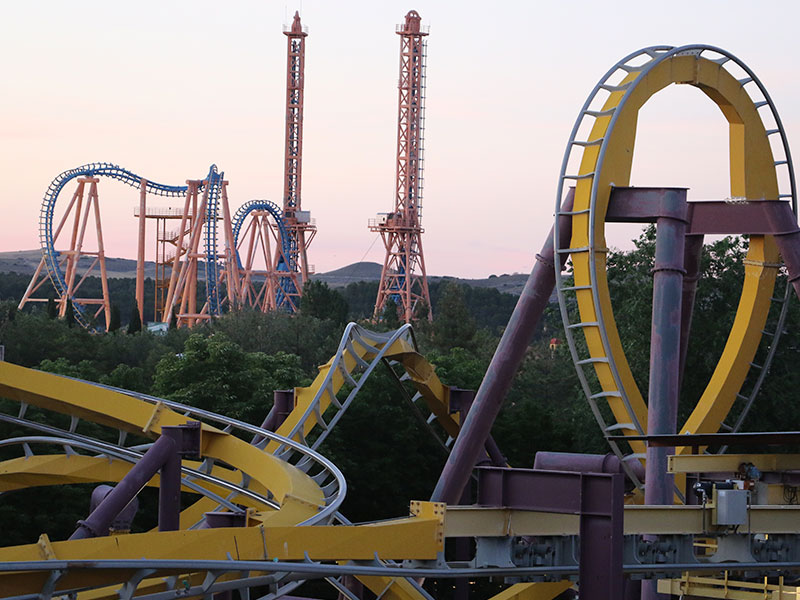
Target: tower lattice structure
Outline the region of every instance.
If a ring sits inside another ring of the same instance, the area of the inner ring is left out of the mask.
[[[307,249],[316,232],[316,227],[310,216],[310,211],[301,210],[304,85],[305,51],[305,41],[308,34],[307,28],[302,25],[299,13],[295,12],[292,24],[284,29],[284,33],[287,37],[287,68],[285,146],[283,204],[283,215],[289,240],[290,253],[289,257],[277,256],[275,268],[279,271],[293,271],[299,273],[300,290],[293,285],[285,294],[296,297],[288,304],[299,305],[297,301],[302,293],[302,287],[313,271],[307,260]],[[279,304],[287,299],[278,299]]]
[[[432,320],[431,305],[423,252],[421,219],[422,203],[424,151],[424,107],[426,47],[428,31],[422,27],[420,14],[412,10],[406,15],[404,23],[397,26],[396,32],[400,37],[400,59],[395,201],[393,213],[379,214],[377,219],[369,224],[370,230],[380,233],[386,252],[374,313],[375,319],[380,317],[388,300],[393,300],[398,308],[398,316],[407,323],[415,317],[424,316]]]

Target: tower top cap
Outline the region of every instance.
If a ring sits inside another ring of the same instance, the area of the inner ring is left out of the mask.
[[[308,28],[302,25],[300,16],[298,11],[296,11],[291,26],[288,27],[284,26],[284,32],[286,35],[297,36],[304,36],[308,34]]]
[[[420,34],[425,35],[428,33],[421,26],[421,18],[418,12],[414,10],[410,10],[405,17],[405,22],[397,27],[397,33],[402,34]]]

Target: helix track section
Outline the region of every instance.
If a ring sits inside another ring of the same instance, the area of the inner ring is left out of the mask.
[[[565,278],[556,265],[556,287],[567,340],[584,393],[606,438],[619,434],[641,435],[646,432],[647,408],[626,359],[614,319],[606,275],[605,219],[612,186],[628,186],[638,111],[650,96],[672,83],[686,83],[698,87],[721,108],[732,127],[731,135],[739,145],[731,153],[732,198],[789,200],[797,213],[796,183],[787,138],[771,97],[753,72],[732,54],[713,46],[691,45],[682,47],[654,46],[632,53],[613,66],[594,87],[577,117],[563,159],[556,202],[556,214],[572,219],[571,240],[560,240],[556,226],[554,244],[557,252],[571,255],[574,279]],[[715,432],[721,427],[736,431],[741,427],[765,376],[784,326],[790,291],[788,284],[784,293],[772,296],[780,259],[772,236],[752,235],[745,265],[746,276],[736,318],[719,362],[691,417],[678,431],[692,433]],[[616,441],[608,439],[612,450],[627,466],[628,461],[645,457],[642,442],[630,442],[632,453],[627,455]],[[724,420],[737,400],[743,405],[735,425],[725,427]],[[769,345],[761,364],[752,363],[764,333]],[[571,211],[560,212],[570,186],[575,187],[575,201]],[[760,373],[747,393],[742,391],[746,376],[755,369]],[[771,304],[777,321],[771,330],[763,332]],[[577,318],[569,307],[578,304]],[[636,481],[630,468],[627,475]]]
[[[146,181],[146,191],[157,196],[170,197],[179,197],[187,193],[187,186],[172,186],[146,180],[134,173],[115,164],[100,162],[86,164],[63,172],[54,178],[49,185],[44,195],[39,215],[39,237],[48,275],[58,295],[62,297],[68,293],[64,274],[59,261],[59,254],[54,245],[54,216],[59,194],[69,182],[79,177],[101,177],[119,181],[136,189],[141,189],[142,182]],[[209,186],[209,202],[207,206],[207,224],[205,244],[207,282],[211,282],[207,287],[210,305],[216,308],[216,315],[219,311],[219,299],[216,285],[217,277],[217,240],[216,235],[217,207],[223,175],[218,172],[216,165],[212,165],[202,187]],[[85,307],[72,298],[76,321],[85,328],[91,329],[91,323]],[[209,274],[216,276],[208,280]]]
[[[239,252],[242,234],[247,220],[253,213],[258,211],[268,213],[272,218],[278,233],[277,237],[279,245],[279,268],[282,264],[285,272],[297,273],[297,265],[294,259],[298,252],[292,252],[293,246],[293,239],[289,232],[282,210],[274,203],[267,200],[250,200],[239,207],[234,215],[232,222],[233,241],[236,252],[236,259],[239,269],[243,270],[244,266]],[[290,295],[295,293],[295,285],[290,276],[277,276],[277,285],[274,293],[276,307],[286,311],[294,312],[294,306],[289,300]],[[266,265],[268,273],[273,271],[274,265]],[[266,239],[261,241],[266,244]]]

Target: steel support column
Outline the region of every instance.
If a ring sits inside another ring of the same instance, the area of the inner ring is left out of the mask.
[[[798,298],[800,298],[800,230],[797,225],[796,218],[787,202],[775,205],[776,209],[767,215],[777,245],[782,258],[787,268],[789,279]]]
[[[680,388],[682,333],[682,313],[685,240],[687,222],[686,190],[665,188],[660,199],[659,215],[656,221],[656,240],[655,263],[653,270],[653,303],[652,310],[647,430],[649,434],[676,434],[678,401]],[[667,455],[674,453],[674,448],[648,446],[645,479],[645,504],[665,505],[673,503],[674,487],[674,476],[667,472]],[[665,597],[658,593],[655,583],[651,581],[642,584],[642,600],[653,600]]]
[[[665,188],[660,202],[661,210],[657,221],[656,250],[653,274],[653,296],[648,404],[648,435],[676,433],[680,370],[681,338],[681,308],[683,291],[684,257],[686,221],[686,190]],[[673,449],[648,446],[646,468],[645,504],[673,504],[673,478],[667,471],[667,455],[673,453]]]
[[[579,533],[580,538],[579,579],[581,600],[620,600],[624,593],[623,552],[623,527],[624,475],[617,474],[581,473],[488,467],[478,469],[478,505],[566,514],[576,514],[580,516]]]
[[[137,252],[136,285],[135,292],[140,321],[144,327],[146,323],[144,316],[144,292],[145,270],[145,249],[146,227],[146,208],[147,180],[143,178],[140,181],[140,195],[138,225],[138,245]],[[158,315],[154,315],[154,319],[158,319]]]
[[[684,266],[685,274],[683,280],[681,314],[680,365],[680,372],[679,387],[681,387],[684,373],[695,298],[697,286],[700,275],[700,269],[704,239],[704,235],[685,235]]]
[[[174,440],[166,436],[161,436],[156,441],[109,494],[85,520],[78,521],[78,527],[69,539],[81,539],[106,535],[109,527],[115,518],[128,504],[160,469],[170,456],[177,455],[178,447]]]
[[[536,262],[492,359],[470,410],[457,438],[432,495],[432,501],[454,504],[458,501],[485,443],[538,323],[547,305],[555,284],[553,229],[551,230],[540,253],[536,257]],[[562,215],[558,221],[560,239],[568,243],[571,233],[571,218]],[[575,190],[570,190],[562,205],[561,212],[571,211]],[[566,255],[562,254],[560,258],[561,269],[566,259]]]

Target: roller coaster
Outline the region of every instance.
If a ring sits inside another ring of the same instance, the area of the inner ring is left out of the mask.
[[[140,191],[140,231],[136,298],[143,318],[144,278],[144,219],[148,217],[164,220],[170,217],[181,219],[177,232],[159,238],[159,244],[175,247],[169,257],[163,250],[157,260],[156,289],[163,288],[165,296],[156,306],[156,316],[166,322],[175,313],[179,325],[189,325],[219,315],[224,311],[246,306],[264,310],[297,311],[301,285],[285,218],[277,206],[266,200],[254,200],[244,203],[231,219],[224,176],[213,164],[204,179],[190,180],[184,186],[170,186],[150,181],[116,165],[105,163],[93,163],[65,171],[53,179],[44,196],[40,212],[39,229],[42,259],[19,305],[23,309],[27,303],[47,300],[34,294],[47,282],[52,282],[61,316],[72,306],[76,322],[90,330],[107,329],[110,322],[110,309],[97,184],[101,178],[120,181]],[[147,194],[170,198],[185,197],[184,210],[157,209],[148,213],[144,199]],[[100,270],[102,298],[80,297],[79,288],[97,266]],[[55,218],[60,193],[72,181],[79,182],[60,219]],[[87,250],[85,242],[89,220],[95,219],[97,250]],[[79,279],[78,272],[81,257],[92,257],[91,263]],[[204,284],[204,304],[198,309],[196,305],[199,280]],[[71,233],[67,248],[56,250],[57,241]],[[106,327],[97,324],[102,313]],[[71,231],[64,230],[72,220]],[[256,268],[260,258],[263,268]],[[220,237],[220,220],[223,232]]]
[[[424,578],[494,578],[508,585],[495,599],[552,599],[575,585],[582,600],[638,597],[655,598],[657,593],[716,598],[796,598],[800,590],[800,505],[780,500],[800,464],[800,454],[709,454],[707,447],[730,444],[800,445],[800,432],[739,433],[776,352],[792,290],[800,296],[800,245],[794,172],[788,142],[774,104],[756,75],[732,54],[712,46],[649,47],[623,58],[602,77],[581,109],[567,145],[559,181],[555,221],[473,402],[463,402],[419,353],[410,326],[379,334],[350,323],[336,352],[310,386],[279,396],[261,427],[171,401],[0,363],[0,395],[17,403],[0,420],[36,433],[1,442],[19,448],[22,456],[0,463],[0,491],[81,482],[118,484],[65,541],[52,541],[44,533],[35,544],[0,548],[0,597],[21,600],[55,597],[165,599],[207,596],[237,590],[242,598],[276,598],[290,593],[306,580],[325,579],[342,598],[358,599],[368,590],[378,598],[430,598]],[[407,517],[354,526],[339,510],[346,491],[345,478],[317,449],[355,400],[369,374],[383,362],[401,370],[416,390],[415,407],[430,414],[425,423],[443,429],[451,453],[429,501],[412,501]],[[579,383],[616,460],[569,456],[546,456],[532,469],[509,469],[492,446],[489,433],[543,311],[555,289]],[[730,126],[731,195],[720,202],[687,202],[685,188],[629,188],[638,110],[651,96],[672,83],[696,86],[718,105]],[[704,235],[748,234],[749,247],[737,313],[720,360],[687,423],[677,427],[677,403],[686,352]],[[649,386],[646,404],[626,359],[615,322],[607,276],[605,224],[615,222],[656,223],[656,245]],[[159,530],[134,534],[109,531],[112,522],[143,486],[159,486]],[[451,558],[450,546],[465,538],[475,541],[468,557]],[[463,491],[477,470],[477,504],[461,504]],[[69,420],[31,418],[29,407],[67,416]],[[180,513],[179,490],[200,497]],[[85,434],[84,420],[104,426],[103,434]],[[209,196],[215,177],[195,186]],[[474,467],[485,456],[492,466]]]

